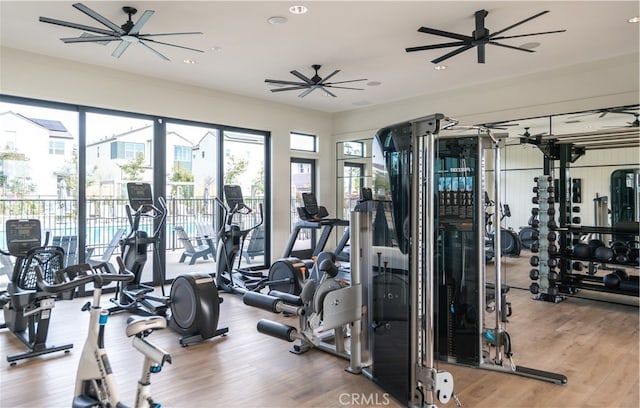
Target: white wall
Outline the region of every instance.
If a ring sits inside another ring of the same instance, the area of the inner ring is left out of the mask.
[[[289,132],[296,131],[318,135],[320,151],[327,157],[335,157],[335,144],[332,137],[330,115],[323,113],[199,88],[68,61],[2,47],[0,51],[0,90],[3,94],[110,109],[157,115],[202,122],[270,131],[272,138],[272,172],[277,180],[288,179],[290,169]],[[273,182],[272,187],[272,258],[276,259],[282,253],[289,234],[289,183]],[[324,197],[335,197],[335,160],[319,161],[317,165],[320,176],[318,186],[320,195]],[[334,213],[335,198],[324,204]]]

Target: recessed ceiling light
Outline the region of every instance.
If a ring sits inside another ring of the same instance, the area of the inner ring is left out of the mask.
[[[633,17],[627,20],[630,23],[639,23],[640,21],[640,16],[636,16],[634,17]]]
[[[381,85],[381,82],[379,81],[371,81],[366,84],[366,85],[371,86],[377,86]]]
[[[525,43],[519,46],[521,48],[527,49],[531,49],[539,47],[541,44],[538,42],[527,42],[529,43]]]
[[[295,14],[304,14],[308,11],[307,7],[306,7],[302,5],[294,5],[289,8],[290,13]]]
[[[447,68],[447,66],[445,65],[436,65],[435,64],[434,69],[439,71],[442,70],[446,70]]]
[[[189,59],[185,59],[184,58],[183,63],[188,64],[195,64],[196,62],[195,60]]]
[[[273,16],[267,19],[268,23],[272,25],[281,25],[286,23],[287,22],[287,18],[280,16]]]

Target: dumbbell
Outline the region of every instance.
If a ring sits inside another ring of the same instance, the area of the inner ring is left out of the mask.
[[[548,182],[552,182],[553,180],[554,179],[550,176],[546,176],[546,180]],[[540,177],[534,177],[533,181],[537,183],[540,179]],[[541,178],[544,179],[545,179],[545,178]]]
[[[534,282],[532,284],[531,282],[529,289],[532,294],[538,294],[540,289],[540,287],[538,283]]]
[[[591,253],[591,249],[590,249],[589,245],[582,243],[578,243],[573,246],[573,255],[579,258],[585,259],[590,257]]]
[[[539,265],[539,257],[537,256],[532,256],[530,259],[530,265],[535,267]]]
[[[552,193],[553,191],[553,186],[549,186],[545,189],[538,186],[534,186],[533,188],[533,192],[534,194],[538,194],[541,191],[545,191],[549,193]]]
[[[622,281],[628,280],[628,275],[625,270],[621,269],[617,269],[603,277],[603,283],[607,288],[614,289],[618,289]]]
[[[594,254],[595,258],[600,261],[603,262],[609,262],[613,260],[614,256],[614,254],[611,248],[604,246],[600,246],[595,249]]]
[[[535,268],[534,268],[530,270],[529,275],[530,279],[533,280],[538,280],[539,278],[539,270]]]
[[[615,261],[619,263],[624,263],[628,262],[628,255],[629,249],[625,243],[620,241],[614,241],[611,245],[611,249],[615,258]]]
[[[587,244],[590,249],[590,254],[591,256],[595,256],[595,252],[597,248],[605,246],[604,242],[598,239],[591,239],[593,240],[589,240]]]

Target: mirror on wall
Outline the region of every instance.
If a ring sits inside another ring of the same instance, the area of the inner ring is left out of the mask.
[[[611,226],[620,219],[622,211],[629,212],[629,200],[623,197],[612,183],[620,181],[614,175],[625,169],[638,169],[640,165],[640,129],[638,121],[639,105],[627,105],[586,111],[532,118],[517,119],[486,124],[497,132],[508,132],[509,136],[502,154],[503,202],[509,203],[512,215],[504,220],[505,225],[516,230],[526,226],[531,215],[531,205],[533,178],[544,173],[545,157],[553,156],[558,146],[562,144],[572,144],[574,148],[568,164],[569,177],[572,182],[570,187],[579,186],[572,193],[573,204],[571,218],[579,219],[582,225]],[[550,173],[557,179],[560,169],[559,160],[547,160]],[[597,203],[608,202],[604,220]]]

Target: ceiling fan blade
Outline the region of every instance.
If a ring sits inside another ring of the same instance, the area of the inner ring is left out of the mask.
[[[562,29],[564,30],[558,30],[550,31],[535,33],[516,35],[510,36],[506,36],[491,38],[491,40],[498,40],[516,38],[531,36],[543,35],[548,34],[559,33],[566,32],[566,30]]]
[[[144,48],[149,50],[157,55],[163,59],[167,61],[170,61],[169,58],[168,58],[142,41],[140,41],[139,44],[144,47]]]
[[[278,92],[296,90],[305,89],[309,88],[309,86],[303,85],[298,85],[300,86],[295,86],[283,88],[277,88],[271,89],[271,92]]]
[[[269,79],[265,79],[265,82],[268,83],[274,84],[289,85],[296,85],[307,86],[307,84],[305,83],[289,81],[275,80]]]
[[[421,27],[417,30],[420,32],[435,35],[451,38],[456,39],[463,41],[471,41],[472,37],[460,34],[449,32],[431,28],[425,27]]]
[[[112,35],[116,34],[114,31],[78,24],[50,18],[46,17],[39,17],[39,21],[56,25],[87,31],[99,34]]]
[[[318,85],[324,84],[327,80],[335,75],[340,72],[340,70],[336,70],[324,78],[320,81],[319,80]]]
[[[461,53],[473,47],[473,45],[469,44],[468,44],[444,55],[431,61],[432,63],[437,64],[445,60]]]
[[[333,97],[337,97],[338,96],[334,94],[325,88],[323,87],[320,88],[327,94]]]
[[[166,33],[146,34],[140,34],[139,37],[144,37],[159,36],[163,36],[182,35],[199,35],[204,34],[201,32],[177,32],[173,33]]]
[[[140,31],[142,27],[155,12],[156,11],[150,10],[146,10],[131,29],[128,33],[130,35],[138,34]]]
[[[122,41],[120,43],[111,54],[113,57],[120,58],[120,57],[129,46],[132,42]]]
[[[456,42],[444,43],[431,45],[412,47],[406,48],[405,51],[408,52],[412,52],[419,51],[436,49],[452,47],[457,46],[462,46],[468,44],[469,42],[462,41],[458,41]]]
[[[62,38],[60,39],[65,43],[70,43],[91,42],[108,42],[116,40],[120,40],[120,37],[116,36],[97,36],[90,35],[82,37]]]
[[[79,10],[95,20],[101,23],[117,33],[122,35],[126,34],[124,30],[119,26],[104,17],[88,7],[81,3],[76,3],[72,6]]]
[[[341,86],[336,86],[332,84],[323,84],[323,87],[327,87],[339,89],[357,90],[365,90],[362,88],[347,87]]]
[[[322,84],[325,86],[339,84],[354,82],[362,81],[366,81],[368,79],[356,79],[354,80],[336,81],[337,82],[326,83]]]
[[[531,20],[541,16],[547,13],[549,13],[549,10],[546,10],[525,19],[505,28],[499,31],[493,33],[488,37],[491,39],[499,34],[511,29]]]
[[[298,97],[302,98],[304,97],[316,89],[317,89],[314,85],[313,87],[309,87],[309,88],[298,95]]]
[[[140,41],[142,43],[145,41],[151,42],[155,44],[160,44],[174,47],[179,48],[190,50],[192,51],[204,53],[204,51],[202,50],[197,49],[168,43],[150,39],[145,38]]]
[[[304,81],[304,82],[309,84],[312,85],[314,84],[312,80],[296,70],[291,70],[290,73],[295,76]]]
[[[532,53],[536,51],[530,49],[513,46],[499,43],[493,41],[489,41],[489,45],[490,44],[507,48],[517,50],[518,50]]]

